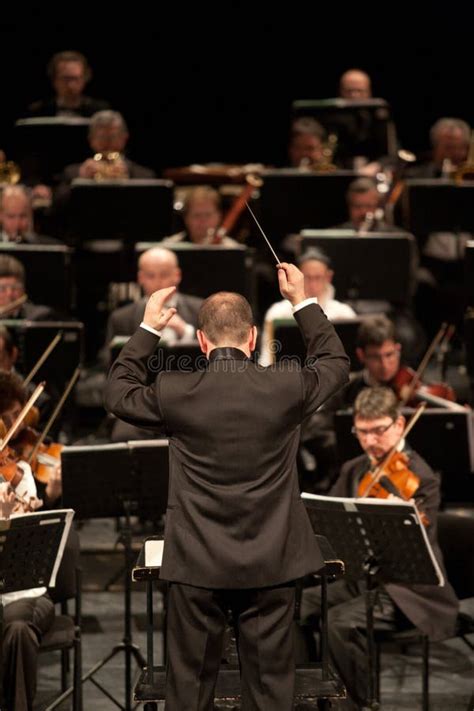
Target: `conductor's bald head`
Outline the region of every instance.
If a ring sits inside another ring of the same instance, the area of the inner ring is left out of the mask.
[[[198,338],[203,352],[207,354],[216,347],[236,347],[242,350],[248,355],[255,349],[256,333],[252,311],[249,302],[242,295],[231,292],[219,292],[207,298],[201,306],[198,317]]]

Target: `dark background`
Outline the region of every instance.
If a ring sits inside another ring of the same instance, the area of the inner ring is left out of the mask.
[[[2,65],[0,128],[0,145],[10,148],[12,123],[30,102],[50,93],[45,65],[54,52],[74,48],[86,54],[95,73],[87,90],[90,95],[104,98],[125,115],[131,131],[130,155],[138,161],[156,168],[208,161],[280,163],[284,157],[291,101],[300,98],[321,98],[336,95],[339,74],[351,66],[360,67],[372,75],[374,95],[386,98],[392,106],[402,145],[416,153],[428,150],[428,129],[439,116],[457,116],[474,124],[474,106],[472,96],[472,38],[467,15],[463,20],[461,10],[445,6],[442,18],[431,5],[430,16],[415,22],[411,11],[381,4],[348,11],[342,4],[322,11],[319,6],[289,2],[279,13],[272,4],[237,2],[184,5],[180,4],[91,5],[70,3],[60,11],[32,5],[19,8],[11,18],[3,11],[0,48]]]

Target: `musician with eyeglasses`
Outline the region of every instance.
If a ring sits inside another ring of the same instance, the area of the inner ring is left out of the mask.
[[[55,316],[53,311],[49,306],[36,304],[32,303],[28,298],[25,285],[26,281],[26,275],[24,266],[19,260],[12,256],[5,254],[0,254],[0,316],[6,319],[24,319],[36,321],[41,321],[54,320]]]
[[[439,565],[443,569],[442,555],[437,542],[436,516],[440,502],[440,480],[428,463],[417,454],[402,437],[405,424],[396,395],[387,387],[364,388],[355,401],[353,433],[358,440],[363,453],[343,465],[336,481],[328,493],[332,496],[355,498],[360,494],[359,484],[366,473],[380,463],[398,442],[397,451],[406,454],[408,468],[420,481],[413,497],[420,513],[427,522],[427,534]],[[363,582],[347,583],[342,579],[331,584],[328,589],[329,614],[328,619],[329,648],[333,663],[343,679],[349,694],[347,703],[342,703],[341,708],[356,709],[366,704],[367,682],[366,636],[366,606]],[[387,584],[379,590],[374,622],[376,630],[397,631],[415,626],[432,640],[441,640],[453,634],[458,608],[458,601],[450,584],[446,580],[444,586],[408,585]],[[308,644],[307,653],[311,657],[312,634],[317,628],[320,616],[320,587],[308,587],[302,591],[300,626],[296,629],[299,635]]]

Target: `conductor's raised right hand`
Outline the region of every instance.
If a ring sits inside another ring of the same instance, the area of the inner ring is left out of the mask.
[[[288,299],[291,303],[294,306],[306,299],[304,284],[304,276],[300,270],[295,265],[288,263],[281,263],[277,265],[279,285],[281,295],[286,299]]]
[[[160,331],[165,327],[176,312],[176,308],[165,308],[165,304],[176,291],[176,287],[172,286],[157,291],[152,294],[149,299],[146,306],[143,320],[144,324],[156,330]]]

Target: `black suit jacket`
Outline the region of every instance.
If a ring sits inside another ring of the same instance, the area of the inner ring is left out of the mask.
[[[111,369],[106,390],[106,407],[121,419],[140,426],[160,427],[169,438],[170,454],[170,482],[165,534],[165,547],[161,574],[164,579],[209,588],[247,588],[271,586],[299,578],[320,568],[322,560],[312,529],[299,493],[296,460],[301,421],[348,380],[349,362],[339,339],[319,306],[311,304],[298,311],[295,316],[307,344],[308,354],[318,360],[301,369],[287,362],[268,368],[259,367],[236,348],[218,348],[212,351],[207,370],[193,373],[161,372],[152,386],[146,387],[148,358],[156,347],[157,337],[140,328],[123,349]]]
[[[437,540],[437,514],[440,502],[440,487],[439,476],[433,472],[424,459],[410,448],[405,449],[409,457],[408,468],[420,477],[420,484],[414,498],[419,510],[425,513],[430,523],[427,529],[427,534],[435,556],[445,576],[445,587],[422,585],[409,586],[394,584],[386,584],[385,589],[396,604],[414,625],[433,640],[447,638],[453,634],[458,610],[458,602],[453,589],[447,580],[441,552]],[[360,479],[369,469],[369,458],[365,454],[343,464],[339,478],[329,492],[331,496],[353,497]]]

